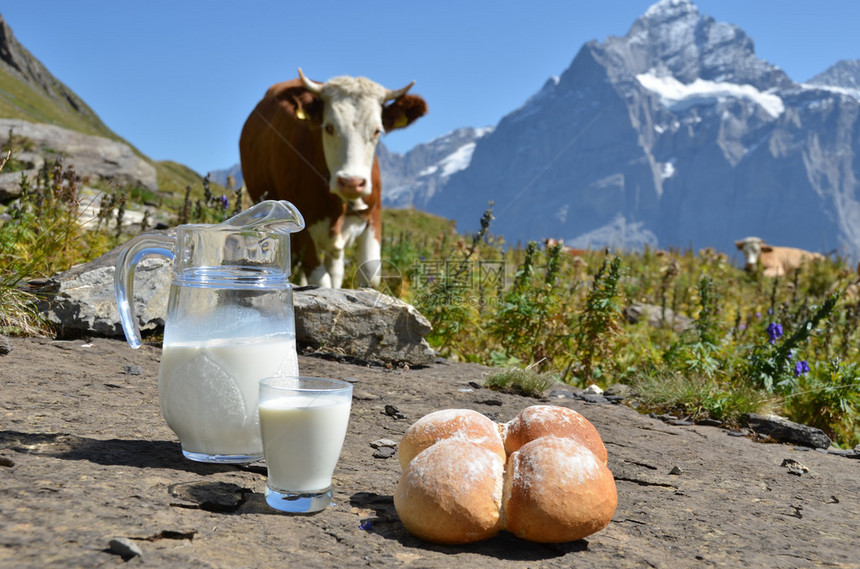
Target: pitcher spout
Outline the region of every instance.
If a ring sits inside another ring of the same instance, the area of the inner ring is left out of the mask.
[[[297,208],[287,200],[268,200],[259,203],[223,222],[215,227],[236,230],[247,230],[261,232],[294,233],[302,230],[305,226],[305,220]]]

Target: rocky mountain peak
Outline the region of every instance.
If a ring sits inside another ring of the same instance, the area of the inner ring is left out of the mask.
[[[806,83],[815,85],[821,85],[839,87],[849,89],[860,90],[860,58],[853,60],[841,60],[823,72],[818,74]]]
[[[844,134],[858,131],[860,95],[855,97],[853,65],[842,65],[821,80],[825,88],[802,88],[777,67],[756,55],[752,39],[740,28],[701,13],[692,0],[660,0],[644,12],[625,35],[585,44],[558,80],[550,79],[525,104],[502,118],[492,135],[478,140],[468,167],[454,173],[444,185],[438,184],[426,208],[433,213],[455,219],[460,230],[472,230],[489,200],[495,202],[493,229],[511,243],[555,237],[574,247],[710,247],[732,253],[735,240],[747,235],[758,235],[773,244],[839,252],[847,258],[860,258],[860,205],[857,200],[856,139]]]
[[[86,117],[90,121],[101,123],[95,113],[70,89],[51,74],[40,61],[36,58],[22,45],[16,39],[11,28],[0,14],[0,67],[13,75],[39,92],[69,107],[70,111]]]
[[[670,23],[680,23],[687,22],[694,24],[699,20],[699,12],[697,7],[691,0],[660,0],[647,9],[645,13],[638,19],[636,23],[647,24],[652,24],[660,26]]]
[[[626,69],[636,74],[656,70],[658,74],[671,75],[683,83],[689,83],[697,79],[751,85],[761,90],[789,86],[792,82],[782,70],[756,56],[753,42],[741,28],[729,23],[715,21],[712,17],[701,14],[692,0],[660,0],[649,8],[635,21],[627,35],[621,38],[610,38],[600,46],[622,61]]]

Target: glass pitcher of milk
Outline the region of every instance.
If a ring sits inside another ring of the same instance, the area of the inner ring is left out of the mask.
[[[263,458],[257,408],[259,379],[269,376],[298,376],[294,313],[290,272],[290,234],[304,229],[304,219],[294,205],[286,201],[264,201],[220,224],[195,224],[178,226],[175,236],[149,233],[130,239],[116,263],[115,292],[120,319],[128,342],[135,349],[142,344],[133,301],[133,273],[138,262],[148,255],[162,255],[174,261],[165,325],[159,379],[159,398],[162,415],[179,439],[184,456],[194,461],[227,463],[250,462]]]

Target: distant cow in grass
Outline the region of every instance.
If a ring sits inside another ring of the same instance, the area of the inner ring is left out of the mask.
[[[573,248],[566,245],[562,241],[552,238],[545,238],[543,241],[547,249],[557,246],[561,246],[561,251],[566,254],[576,257],[580,257],[585,255],[589,250]]]
[[[344,278],[344,249],[357,241],[359,253],[358,285],[379,285],[381,274],[381,177],[375,151],[382,134],[408,125],[426,113],[427,105],[422,97],[406,94],[413,84],[397,90],[389,90],[367,78],[336,77],[323,84],[310,80],[299,70],[299,78],[273,85],[247,119],[240,137],[241,166],[249,196],[256,200],[266,193],[268,199],[285,199],[297,206],[306,221],[306,229],[293,236],[293,251],[308,282],[325,287],[340,288]]]
[[[755,270],[758,262],[762,265],[764,277],[779,277],[787,275],[792,271],[799,268],[806,262],[813,260],[823,260],[823,255],[801,249],[768,245],[760,237],[749,237],[735,242],[736,247],[743,252],[745,259],[745,268],[749,271]]]

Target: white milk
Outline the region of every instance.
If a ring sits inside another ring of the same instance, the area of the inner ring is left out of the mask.
[[[311,396],[290,396],[261,402],[259,409],[260,422],[265,448],[265,455],[269,478],[268,486],[277,491],[297,493],[311,493],[330,489],[332,475],[341,451],[348,424],[352,397],[323,397],[315,399]]]
[[[172,343],[164,345],[160,367],[159,396],[162,414],[169,426],[178,435],[184,452],[212,455],[262,455],[257,408],[259,380],[265,377],[298,375],[295,339],[264,337],[253,343],[221,340],[198,343]]]

